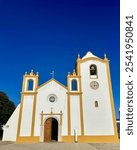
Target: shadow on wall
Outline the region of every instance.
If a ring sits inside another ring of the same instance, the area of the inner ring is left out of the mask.
[[[117,129],[119,140],[120,138],[120,119],[117,119],[116,123],[117,121]]]

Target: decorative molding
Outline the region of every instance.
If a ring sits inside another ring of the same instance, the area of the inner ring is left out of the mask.
[[[39,86],[38,89],[42,88],[42,87],[51,82],[54,81],[58,84],[62,86],[63,88],[68,89],[68,88],[61,83],[56,80],[53,78],[51,78],[51,79]]]

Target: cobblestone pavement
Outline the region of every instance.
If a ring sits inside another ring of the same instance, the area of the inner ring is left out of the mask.
[[[90,144],[86,143],[40,143],[30,144],[26,143],[20,144],[12,142],[0,142],[0,150],[119,150],[120,148],[119,144],[114,144],[94,143],[95,144],[89,143]]]

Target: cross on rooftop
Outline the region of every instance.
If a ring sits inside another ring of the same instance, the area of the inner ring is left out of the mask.
[[[54,70],[50,73],[52,76],[53,79],[55,75],[55,74]]]

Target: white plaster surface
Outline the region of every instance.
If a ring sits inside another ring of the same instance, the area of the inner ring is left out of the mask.
[[[62,135],[67,135],[67,97],[66,92],[67,92],[66,88],[65,88],[53,80],[38,89],[37,100],[36,104],[37,106],[36,110],[35,127],[35,131],[34,135],[37,136],[41,135],[40,134],[40,127],[41,116],[40,114],[42,110],[43,112],[44,113],[51,113],[51,109],[53,113],[60,113],[61,110],[63,114],[62,119]],[[53,103],[49,102],[48,97],[52,94],[56,95],[57,99],[55,103]],[[60,115],[56,115],[57,119],[60,120]],[[43,117],[45,118],[47,117],[51,117],[53,116],[47,115]],[[43,118],[43,122],[44,124],[44,120]],[[55,117],[54,115],[53,117]]]
[[[112,114],[110,101],[110,97],[108,83],[107,75],[106,64],[98,61],[96,60],[89,60],[80,64],[81,69],[82,83],[82,89],[83,95],[82,93],[83,103],[84,121],[84,131],[85,135],[113,135],[114,133],[113,123],[112,118]],[[95,64],[97,66],[98,72],[98,78],[96,79],[91,79],[90,77],[89,68],[91,64]],[[90,86],[91,81],[97,81],[99,84],[99,88],[96,90],[92,89]],[[98,101],[99,107],[95,108],[94,102],[97,101]]]
[[[20,136],[30,136],[31,134],[32,117],[33,107],[34,96],[24,96],[23,107],[22,116],[21,125],[20,132]]]
[[[79,96],[75,95],[76,96],[70,96],[70,111],[71,117],[70,115],[71,121],[70,120],[71,124],[71,135],[75,135],[74,134],[75,129],[77,131],[77,135],[81,135],[81,130],[80,115],[80,109]]]
[[[3,137],[2,141],[16,141],[17,130],[18,124],[18,120],[19,114],[20,104],[19,104],[9,119],[3,128],[4,132],[3,133]]]
[[[107,72],[106,63],[103,63],[97,60],[88,60],[81,63],[80,66],[81,73],[82,95],[83,110],[84,128],[84,134],[89,136],[94,135],[114,135],[114,129],[113,125],[112,114],[109,89]],[[53,79],[49,81],[44,85],[39,87],[37,91],[36,104],[35,124],[34,127],[34,136],[40,136],[40,141],[43,141],[44,123],[47,118],[53,117],[53,118],[57,119],[59,127],[58,130],[59,135],[58,139],[60,140],[62,136],[68,136],[68,116],[67,111],[68,113],[67,106],[67,89]],[[25,95],[24,99],[21,124],[20,136],[31,136],[32,117],[33,107],[34,96],[30,95]],[[70,111],[71,135],[74,135],[74,129],[77,133],[77,135],[81,135],[81,127],[80,104],[79,95],[70,95]],[[3,141],[15,141],[16,139],[18,120],[20,104],[14,112],[8,121],[4,129]],[[97,67],[97,77],[91,78],[90,74],[90,70],[89,68],[91,64],[95,64]],[[90,83],[93,81],[97,81],[99,83],[99,87],[96,91],[90,87]],[[90,52],[89,52],[81,59],[85,59],[91,57],[97,57]],[[55,103],[50,102],[49,99],[50,95],[55,95],[56,99]],[[62,126],[60,123],[60,115],[53,115],[55,113],[59,113],[62,111],[63,115],[62,116]],[[49,115],[44,115],[42,127],[41,126],[41,110],[45,114]],[[98,101],[98,107],[95,107],[95,101]],[[34,77],[34,91],[35,87],[36,80]],[[25,89],[27,89],[27,84],[25,84]],[[79,89],[79,81],[78,84],[78,93]],[[6,129],[7,124],[10,126]],[[29,76],[26,80],[30,80]],[[71,78],[70,80],[70,90],[71,84]],[[53,114],[51,114],[51,110],[52,112]]]
[[[98,58],[90,52],[91,51],[88,51],[85,56],[82,57],[82,59],[85,59],[90,57],[94,57]]]

